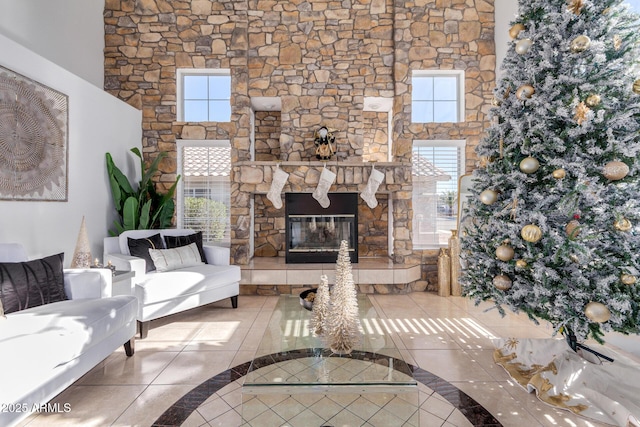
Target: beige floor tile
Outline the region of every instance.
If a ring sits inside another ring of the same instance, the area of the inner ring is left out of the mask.
[[[207,426],[209,425],[202,415],[197,411],[194,411],[181,425],[181,427],[194,427]]]
[[[466,353],[462,350],[409,350],[420,367],[450,382],[457,381],[493,381],[492,377],[484,370],[480,364],[476,362]]]
[[[104,363],[93,369],[80,379],[76,384],[81,385],[100,385],[149,384],[174,360],[178,353],[170,352],[141,352],[131,357],[126,357],[125,354],[112,356],[106,359]]]
[[[221,372],[229,368],[231,362],[235,356],[235,352],[222,350],[214,352],[202,351],[182,352],[173,360],[153,382],[154,385],[167,384],[188,384],[197,385]]]
[[[173,404],[193,388],[189,385],[174,385],[170,386],[162,385],[158,386],[154,385],[150,385],[144,391],[126,410],[115,422],[113,426],[121,427],[134,426],[150,426],[159,417],[165,412],[167,408]]]

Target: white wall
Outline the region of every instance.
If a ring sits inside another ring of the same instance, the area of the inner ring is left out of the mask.
[[[0,242],[19,242],[25,245],[31,258],[65,252],[65,265],[69,265],[75,246],[82,218],[85,216],[93,257],[102,257],[102,241],[116,216],[111,197],[105,163],[105,153],[110,152],[118,166],[129,176],[134,176],[138,167],[137,158],[127,150],[133,147],[139,147],[141,139],[141,112],[82,79],[0,34],[0,65],[37,81],[67,95],[69,99],[68,186],[68,202],[42,202],[0,201]]]
[[[104,0],[0,0],[0,33],[90,82],[99,88],[103,88],[104,76]]]
[[[518,0],[495,0],[495,34],[496,56],[496,65],[497,77],[500,77],[501,73],[501,65],[505,56],[511,40],[507,32],[518,13]]]

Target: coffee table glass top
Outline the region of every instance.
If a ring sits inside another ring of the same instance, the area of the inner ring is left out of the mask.
[[[245,380],[245,386],[348,386],[352,385],[407,386],[417,386],[409,367],[405,362],[386,329],[387,325],[378,318],[378,314],[366,294],[359,294],[358,299],[360,326],[362,334],[359,342],[350,355],[337,355],[332,353],[323,339],[313,334],[310,329],[312,313],[302,307],[298,296],[288,295],[280,296],[264,335],[260,343]]]

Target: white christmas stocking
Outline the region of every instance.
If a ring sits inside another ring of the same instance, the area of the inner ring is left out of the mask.
[[[318,186],[312,195],[319,203],[323,208],[329,207],[330,201],[328,197],[328,193],[331,186],[336,178],[336,174],[332,172],[324,167],[319,180]]]
[[[267,198],[271,201],[273,205],[276,209],[280,209],[282,206],[282,200],[281,196],[282,190],[288,179],[289,174],[277,167],[274,173],[270,189],[267,194]]]
[[[373,209],[379,204],[375,196],[376,193],[385,176],[382,172],[379,171],[374,168],[372,168],[365,190],[361,194],[361,198],[364,199],[368,206]]]

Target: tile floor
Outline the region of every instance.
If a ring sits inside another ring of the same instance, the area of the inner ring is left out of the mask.
[[[147,339],[136,341],[136,355],[128,359],[121,348],[57,397],[53,402],[70,403],[71,411],[67,413],[50,413],[31,416],[19,425],[32,427],[43,426],[150,426],[181,398],[189,399],[195,387],[206,393],[207,399],[187,417],[182,426],[217,426],[232,427],[241,425],[242,374],[230,368],[247,365],[253,356],[278,297],[241,296],[238,310],[231,309],[229,300],[223,301],[153,322]],[[498,337],[547,338],[553,332],[548,326],[536,326],[523,315],[508,314],[504,319],[495,311],[484,312],[486,305],[476,306],[469,300],[459,297],[443,298],[430,293],[421,292],[404,295],[372,296],[372,302],[386,325],[392,330],[393,339],[407,362],[442,379],[441,385],[461,390],[473,399],[463,399],[454,406],[432,388],[420,383],[420,426],[449,426],[490,425],[475,419],[473,424],[463,415],[469,407],[479,404],[504,426],[549,426],[594,427],[600,424],[545,405],[514,383],[500,367],[494,364],[491,339]],[[308,407],[314,404],[302,395],[297,402]]]

